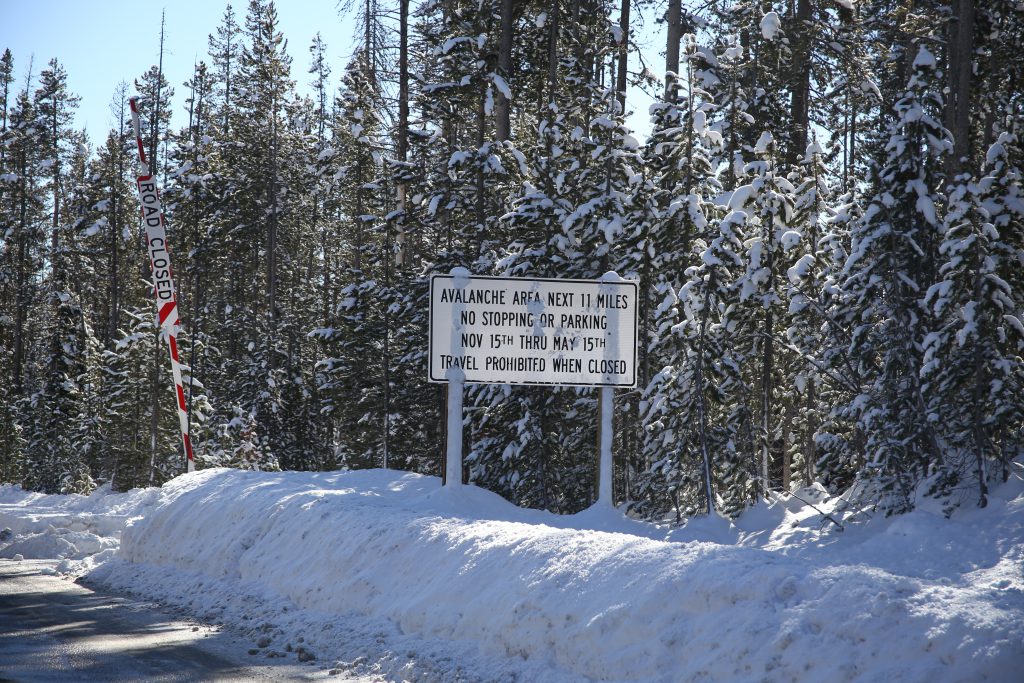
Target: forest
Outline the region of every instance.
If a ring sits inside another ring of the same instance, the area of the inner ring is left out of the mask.
[[[296,471],[383,467],[440,475],[445,436],[445,387],[427,382],[428,276],[462,266],[479,275],[596,278],[610,269],[639,283],[638,387],[615,393],[614,500],[639,518],[677,520],[708,513],[735,515],[770,493],[819,483],[857,509],[901,514],[929,495],[947,507],[985,505],[988,485],[1006,479],[1024,447],[1024,78],[1024,13],[1016,0],[355,0],[359,47],[345,64],[329,64],[321,36],[288,52],[272,0],[250,0],[243,16],[227,6],[189,80],[172,85],[157,64],[112,92],[119,122],[99,141],[71,125],[80,98],[67,87],[68,66],[53,60],[34,74],[27,57],[4,50],[0,65],[0,480],[43,492],[86,493],[105,483],[117,490],[161,484],[184,471],[173,385],[159,328],[135,185],[138,155],[127,99],[138,93],[146,152],[162,190],[181,316],[178,339],[197,466]],[[527,507],[574,513],[596,500],[597,389],[482,384],[466,386],[464,444],[465,479]],[[635,90],[652,94],[649,135],[634,134],[624,122]],[[186,113],[187,124],[172,130],[170,111]],[[312,83],[311,95],[299,95],[298,79]]]

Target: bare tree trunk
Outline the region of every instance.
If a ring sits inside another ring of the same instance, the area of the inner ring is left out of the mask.
[[[497,61],[497,73],[511,88],[512,56],[512,48],[514,28],[514,0],[501,0],[500,11],[500,34]],[[511,134],[511,103],[504,93],[499,89],[496,95],[494,110],[496,119],[495,124],[495,132],[497,140],[502,141],[510,140]]]
[[[121,199],[120,184],[115,182],[112,194],[112,199],[110,213],[110,245],[109,302],[109,313],[107,335],[107,346],[111,348],[117,335],[120,313],[119,242],[123,229],[120,220]],[[124,90],[119,89],[120,97],[118,128],[119,139],[124,134],[126,124]],[[125,156],[123,151],[119,151],[116,162],[115,177],[117,182],[124,177],[124,168]]]
[[[973,374],[971,423],[976,463],[976,475],[978,480],[979,494],[978,506],[982,508],[987,506],[988,487],[987,483],[986,453],[988,449],[987,431],[985,425],[985,396],[991,379],[983,361],[982,350],[976,347],[972,358]],[[976,276],[974,286],[974,300],[979,302],[982,298],[982,277]],[[976,273],[980,271],[981,264],[976,261],[974,269]]]
[[[153,369],[151,373],[150,408],[151,412],[150,429],[150,452],[149,485],[154,486],[159,424],[159,388],[161,357],[160,341],[161,329],[158,322],[155,317]],[[151,124],[149,146],[149,171],[155,182],[158,171],[157,156],[162,89],[162,68],[165,34],[164,13],[162,10],[158,71],[156,79],[156,94],[151,117]]]
[[[956,50],[957,62],[951,70],[957,71],[955,92],[956,102],[956,113],[954,123],[954,158],[960,171],[970,167],[971,145],[970,129],[971,97],[972,86],[974,46],[973,42],[975,17],[974,12],[974,0],[955,0],[954,7],[957,14],[957,46]]]
[[[484,171],[482,165],[478,160],[476,178],[476,193],[475,204],[476,236],[475,259],[481,256],[486,238],[485,232],[486,220],[486,192]],[[485,94],[482,90],[479,97],[477,116],[477,126],[476,147],[478,154],[484,145],[486,129],[485,100]]]
[[[366,60],[371,82],[376,86],[376,52],[374,49],[373,22],[373,18],[375,11],[373,0],[365,0],[364,9],[364,46],[366,53]]]
[[[408,46],[408,24],[409,0],[399,0],[400,26],[399,67],[398,136],[396,149],[401,175],[397,183],[396,196],[399,215],[397,230],[397,249],[396,260],[399,267],[403,266],[407,259],[406,251],[405,218],[407,195],[407,183],[404,178],[406,172],[405,165],[408,160],[409,93]]]
[[[705,396],[705,342],[711,307],[711,293],[716,285],[716,273],[713,269],[707,281],[700,324],[695,373],[695,386],[698,402],[698,418],[699,438],[702,457],[707,516],[711,516],[715,510],[712,480],[707,420],[708,407]]]
[[[29,255],[29,240],[27,235],[28,211],[28,186],[29,170],[26,149],[22,146],[19,150],[18,168],[19,200],[19,214],[17,235],[18,253],[16,270],[17,274],[17,285],[12,376],[13,396],[21,397],[24,386],[25,345],[25,327],[28,321],[29,295],[28,291],[29,281],[28,259]]]
[[[161,359],[160,336],[160,329],[158,325],[154,332],[154,353],[151,373],[150,394],[151,413],[150,426],[150,455],[148,485],[152,487],[155,483],[155,474],[158,444],[159,440],[159,386]]]
[[[792,446],[795,440],[793,437],[794,433],[793,426],[799,401],[798,396],[795,400],[791,400],[788,404],[786,409],[784,421],[783,460],[782,465],[781,488],[785,491],[790,491],[792,472]]]
[[[158,174],[157,153],[159,142],[159,130],[160,114],[162,106],[162,84],[163,76],[162,68],[164,52],[165,32],[165,11],[162,10],[159,48],[158,71],[156,81],[156,94],[151,117],[151,125],[149,145],[149,166],[151,175],[155,178]]]
[[[630,0],[621,0],[619,25],[621,36],[618,48],[618,68],[616,80],[616,95],[619,105],[619,114],[624,116],[626,109],[626,99],[628,68],[629,36],[630,22]]]
[[[816,404],[816,385],[814,379],[810,378],[808,382],[806,401],[808,417],[808,421],[805,427],[805,439],[803,448],[804,472],[804,485],[808,486],[812,483],[817,459],[817,451],[814,436],[818,428],[818,420],[815,412]]]
[[[666,32],[667,36],[665,70],[666,68],[666,78],[665,101],[671,103],[675,103],[679,100],[677,92],[680,67],[680,45],[683,33],[681,0],[669,0],[666,16],[667,26]]]
[[[774,352],[774,312],[770,309],[765,313],[764,328],[761,381],[761,423],[759,429],[759,435],[761,456],[760,461],[760,475],[762,480],[759,489],[763,498],[770,487],[770,450],[772,435],[773,390]]]
[[[559,25],[561,2],[554,0],[552,12],[551,23],[549,29],[548,62],[548,101],[553,102],[557,92],[558,45]],[[548,155],[550,159],[550,149]]]
[[[269,321],[271,330],[267,341],[272,346],[276,340],[276,333],[278,322],[277,282],[278,274],[278,159],[279,133],[276,95],[272,100],[270,115],[270,132],[269,184],[268,188],[270,208],[270,213],[267,223],[267,300]],[[268,353],[267,362],[272,370],[275,366],[274,353]]]
[[[809,102],[811,59],[811,33],[808,23],[812,16],[811,0],[798,0],[796,19],[797,24],[795,46],[793,53],[793,67],[794,79],[791,97],[792,136],[786,159],[787,164],[794,166],[798,163],[807,146],[809,125]]]

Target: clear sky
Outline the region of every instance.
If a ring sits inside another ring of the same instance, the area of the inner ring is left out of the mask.
[[[102,143],[114,120],[109,105],[119,82],[128,82],[131,95],[134,81],[158,61],[161,11],[166,11],[164,74],[175,90],[173,127],[184,125],[186,89],[182,84],[191,77],[194,63],[203,59],[209,64],[207,37],[217,29],[227,5],[232,4],[240,26],[244,21],[248,0],[175,0],[166,3],[119,0],[0,0],[0,52],[9,47],[15,59],[16,91],[22,90],[31,59],[34,91],[39,72],[55,56],[67,71],[70,89],[81,97],[75,127],[87,129],[93,147]],[[327,45],[333,88],[338,82],[354,44],[350,19],[340,17],[336,0],[289,0],[277,3],[280,29],[288,42],[287,53],[293,58],[292,75],[302,93],[308,92],[309,45],[318,31]]]
[[[16,92],[22,89],[31,59],[34,91],[39,72],[55,56],[67,71],[70,89],[81,97],[75,127],[87,129],[93,146],[101,145],[114,121],[110,106],[117,84],[127,82],[132,95],[134,81],[158,61],[161,11],[166,11],[164,75],[176,91],[172,103],[172,127],[184,126],[186,89],[182,84],[191,77],[196,60],[209,61],[207,35],[214,33],[228,4],[232,4],[239,24],[243,25],[249,0],[175,0],[166,3],[119,0],[0,0],[0,50],[11,48],[15,60]],[[292,75],[301,93],[309,93],[309,45],[318,31],[327,45],[333,91],[355,46],[351,17],[341,17],[338,0],[282,0],[277,3],[280,29],[288,42],[287,53],[293,58]],[[633,113],[628,122],[642,138],[649,130],[647,109],[651,100],[633,87],[628,95]],[[653,57],[647,63],[657,70],[661,58]],[[631,69],[636,69],[635,57],[631,58]]]

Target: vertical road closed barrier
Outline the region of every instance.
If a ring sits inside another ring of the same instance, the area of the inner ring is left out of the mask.
[[[597,280],[476,276],[464,268],[455,268],[448,274],[431,276],[428,381],[448,384],[445,485],[458,486],[462,480],[462,458],[463,388],[465,383],[487,383],[599,387],[599,505],[612,505],[612,425],[614,388],[635,388],[637,381],[637,282],[623,279],[611,271]]]
[[[141,220],[150,259],[157,310],[157,320],[161,333],[167,341],[175,393],[181,438],[185,456],[186,472],[193,472],[195,467],[188,426],[188,413],[183,387],[180,361],[177,343],[177,334],[180,327],[176,295],[165,228],[165,219],[155,179],[150,170],[141,136],[137,98],[130,98],[129,103],[139,156],[139,172],[137,179],[141,211]]]

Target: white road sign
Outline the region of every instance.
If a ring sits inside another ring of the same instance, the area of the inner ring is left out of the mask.
[[[636,386],[637,283],[609,276],[601,280],[580,280],[529,278],[504,278],[455,274],[431,276],[430,327],[429,380],[433,382],[455,382],[630,387]]]

